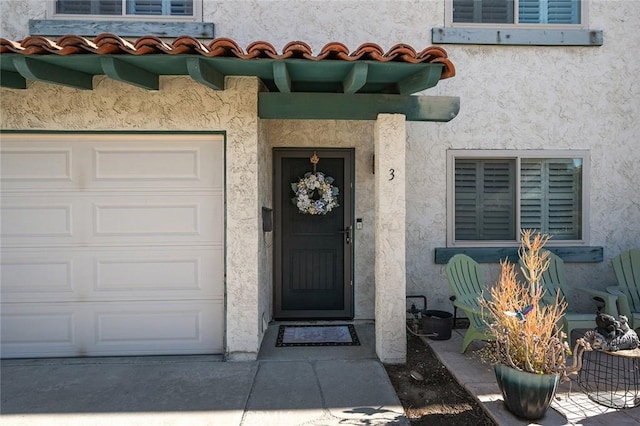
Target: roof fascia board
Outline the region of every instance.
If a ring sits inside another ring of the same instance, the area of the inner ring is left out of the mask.
[[[284,93],[260,92],[258,103],[258,116],[263,119],[322,119],[345,120],[375,120],[378,114],[385,113],[405,114],[407,121],[424,121],[447,122],[457,116],[460,106],[460,98],[443,96],[415,96],[380,94],[350,94],[328,93]]]

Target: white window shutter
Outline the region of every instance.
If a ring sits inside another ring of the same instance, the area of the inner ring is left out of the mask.
[[[579,24],[580,20],[581,10],[580,11],[581,4],[581,0],[548,0],[548,10],[547,14],[548,18],[548,23],[553,24]]]
[[[148,15],[171,16],[193,16],[193,0],[128,0],[127,13],[135,15]]]
[[[513,11],[513,0],[453,0],[453,21],[457,23],[513,23],[514,14]]]
[[[580,24],[580,14],[581,0],[519,0],[519,23],[526,24]]]
[[[105,15],[122,15],[122,0],[58,0],[56,3],[56,13],[65,14]]]
[[[582,195],[581,174],[581,167],[576,167],[573,159],[540,160],[536,159],[526,159],[521,162],[521,227],[527,229],[535,229],[542,232],[551,234],[555,240],[581,239],[581,199]]]
[[[456,160],[455,206],[455,240],[515,240],[515,166],[512,160]]]

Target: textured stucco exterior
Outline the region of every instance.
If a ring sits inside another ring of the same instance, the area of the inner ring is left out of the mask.
[[[640,155],[637,144],[640,139],[640,58],[635,52],[640,44],[640,1],[590,0],[588,28],[604,31],[604,45],[597,47],[444,45],[458,73],[421,95],[460,96],[460,114],[449,123],[406,123],[406,294],[425,294],[431,309],[451,310],[443,265],[434,264],[434,248],[446,246],[447,188],[446,152],[450,149],[542,149],[589,150],[591,161],[588,225],[590,234],[588,245],[605,247],[603,263],[567,263],[568,282],[601,289],[615,282],[609,259],[640,242],[640,195],[638,191]],[[271,146],[356,146],[356,216],[364,219],[364,230],[356,232],[355,288],[356,318],[374,317],[374,177],[369,173],[373,142],[373,122],[310,121],[294,122],[275,120],[261,123],[256,117],[256,81],[248,79],[231,79],[226,92],[214,92],[184,77],[162,78],[160,92],[149,92],[95,76],[95,91],[85,92],[29,81],[27,91],[0,89],[2,129],[97,130],[225,130],[234,156],[227,158],[227,188],[240,191],[227,200],[239,213],[227,222],[228,232],[254,230],[251,238],[229,241],[228,255],[242,255],[227,265],[237,269],[228,278],[256,285],[228,295],[231,308],[240,309],[240,299],[260,307],[248,317],[230,319],[229,346],[251,352],[260,338],[263,313],[271,309],[270,253],[271,235],[261,233],[260,207],[271,205]],[[419,50],[431,44],[431,28],[445,25],[444,0],[374,1],[208,1],[203,1],[203,20],[215,24],[216,37],[231,37],[243,47],[256,40],[267,40],[279,50],[292,39],[308,42],[316,53],[328,42],[340,41],[353,50],[363,42],[376,42],[386,50],[396,43],[407,43]],[[45,18],[44,1],[1,1],[0,36],[18,40],[28,35],[28,18]],[[497,266],[484,264],[483,271],[488,282],[497,277]],[[246,258],[253,266],[244,270]],[[591,302],[579,299],[586,309]],[[250,190],[241,185],[251,181]]]
[[[379,114],[374,127],[375,175],[375,212],[376,216],[375,235],[375,271],[376,293],[375,302],[376,334],[376,352],[382,363],[406,363],[406,305],[405,301],[406,289],[406,269],[405,265],[406,251],[405,234],[406,228],[406,135],[404,115]]]
[[[265,120],[269,136],[269,146],[274,147],[312,147],[355,148],[356,175],[355,188],[355,217],[363,219],[363,229],[354,231],[355,256],[354,267],[354,310],[356,319],[373,319],[375,292],[373,269],[374,261],[374,192],[372,167],[373,149],[373,122],[365,121],[334,121],[324,120],[302,121],[280,120]]]
[[[269,197],[268,184],[259,184],[269,169],[259,152],[260,137],[264,132],[259,130],[257,112],[258,80],[252,77],[226,79],[226,91],[203,90],[203,86],[186,77],[162,77],[159,91],[148,91],[119,83],[104,77],[95,77],[93,91],[83,91],[30,81],[28,91],[3,89],[1,93],[2,130],[99,131],[224,131],[226,135],[226,304],[227,308],[226,345],[230,359],[254,359],[261,340],[262,312],[258,312],[259,298],[263,311],[268,304],[265,299],[269,297],[270,273],[264,270],[264,264],[270,261],[263,244],[259,197]]]

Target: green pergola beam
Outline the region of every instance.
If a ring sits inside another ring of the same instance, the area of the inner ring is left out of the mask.
[[[192,79],[214,90],[224,90],[225,86],[225,75],[212,66],[201,58],[188,58],[186,63],[188,72]]]
[[[89,90],[93,89],[92,82],[93,75],[32,58],[23,56],[18,56],[13,59],[13,63],[18,72],[25,78],[31,80],[43,81],[49,83],[62,85],[78,89]]]
[[[273,73],[274,81],[279,91],[285,93],[289,93],[292,91],[291,86],[291,79],[288,71],[286,62],[279,62],[277,61],[273,63]]]
[[[0,75],[0,85],[1,87],[17,89],[26,89],[26,80],[20,73],[6,70],[1,70]]]
[[[435,66],[426,68],[398,82],[398,93],[402,95],[406,95],[419,92],[430,88],[436,86],[441,77],[442,67],[437,67]]]
[[[343,92],[347,94],[351,94],[355,93],[359,90],[365,85],[367,81],[368,69],[368,65],[365,63],[355,63],[348,74],[343,81]]]
[[[458,114],[460,106],[460,97],[432,96],[414,96],[383,94],[350,94],[328,93],[285,93],[259,92],[258,113],[259,117],[263,119],[323,119],[346,120],[375,120],[380,113],[405,114],[407,121],[425,121],[448,122]]]
[[[159,76],[156,74],[116,58],[110,57],[103,57],[101,60],[102,69],[107,76],[115,80],[119,81],[149,90],[159,90]]]

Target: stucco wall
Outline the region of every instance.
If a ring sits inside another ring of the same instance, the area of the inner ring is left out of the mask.
[[[457,69],[456,77],[441,82],[425,94],[461,96],[461,113],[450,123],[407,123],[407,293],[427,295],[432,309],[450,309],[449,292],[442,266],[433,264],[433,248],[446,245],[446,149],[585,149],[591,152],[590,244],[604,247],[605,262],[595,264],[568,264],[568,279],[572,283],[601,288],[615,281],[609,260],[624,250],[638,246],[640,239],[640,196],[638,191],[640,152],[636,147],[640,136],[640,59],[636,52],[640,42],[640,1],[595,0],[590,2],[589,27],[604,31],[604,45],[599,47],[556,47],[444,45]],[[278,50],[291,40],[306,40],[317,53],[328,41],[341,41],[353,50],[362,42],[376,42],[386,49],[399,42],[410,44],[419,50],[431,44],[431,27],[444,25],[444,3],[438,0],[392,1],[207,1],[203,9],[204,20],[216,23],[216,36],[234,38],[242,47],[256,40],[269,40]],[[175,121],[193,98],[214,96],[198,87],[187,99],[175,99],[183,108],[167,104],[161,111],[178,114],[152,117],[139,102],[138,90],[118,85],[128,92],[137,91],[131,99],[114,96],[87,102],[84,94],[72,97],[88,112],[80,121],[95,128],[107,128],[110,124],[94,113],[113,108],[122,122],[115,120],[111,124],[147,128],[191,126],[198,129],[208,125],[208,121]],[[27,36],[26,17],[44,18],[44,7],[41,1],[3,1],[0,35],[13,40]],[[65,122],[76,123],[77,108],[63,99],[60,104],[30,105],[17,98],[11,98],[39,113],[19,118],[21,125],[44,128],[38,114],[44,114],[48,128],[63,128]],[[372,255],[364,254],[368,225],[366,199],[373,191],[361,181],[358,185],[357,217],[365,217],[365,229],[359,236],[356,272],[361,283],[370,282],[366,262]],[[49,99],[60,99],[62,88],[47,88]],[[490,281],[497,275],[496,267],[486,266],[485,274]],[[14,117],[5,118],[3,110],[3,128],[16,126]],[[358,304],[372,296],[371,292],[355,296]],[[295,127],[309,127],[309,133],[319,125],[296,123]],[[288,133],[284,126],[276,124],[270,130]],[[360,137],[357,130],[353,138],[356,142]]]
[[[266,331],[266,326],[272,318],[273,312],[272,306],[273,292],[273,232],[262,232],[263,228],[262,218],[260,218],[259,225],[258,243],[259,249],[259,274],[258,278],[259,282],[258,305],[258,328],[262,336]],[[258,208],[262,209],[262,207],[273,208],[272,199],[272,190],[273,186],[271,181],[273,167],[272,154],[269,143],[269,127],[265,121],[259,121],[259,135],[258,174],[259,178],[258,187],[258,196],[259,202]]]
[[[279,120],[264,120],[269,130],[269,142],[272,147],[322,147],[355,148],[356,163],[355,168],[356,175],[355,190],[355,218],[363,218],[363,230],[354,230],[355,258],[354,307],[355,319],[373,319],[375,294],[374,277],[374,257],[375,253],[374,232],[374,183],[372,171],[373,141],[373,121],[333,121],[325,120],[303,121]]]
[[[60,130],[83,131],[89,130],[162,131],[183,130],[196,131],[226,131],[226,258],[227,347],[231,359],[255,358],[262,337],[260,333],[261,319],[257,308],[259,295],[269,291],[263,289],[271,283],[259,278],[270,275],[258,266],[269,262],[269,252],[259,245],[258,235],[262,228],[259,214],[258,183],[264,181],[268,168],[258,164],[259,138],[257,108],[258,81],[255,77],[227,78],[225,91],[210,90],[187,77],[161,77],[159,91],[147,91],[103,77],[94,77],[94,91],[84,91],[36,82],[28,82],[29,90],[0,89],[1,128],[7,130]],[[262,197],[268,197],[269,192],[261,184]]]

